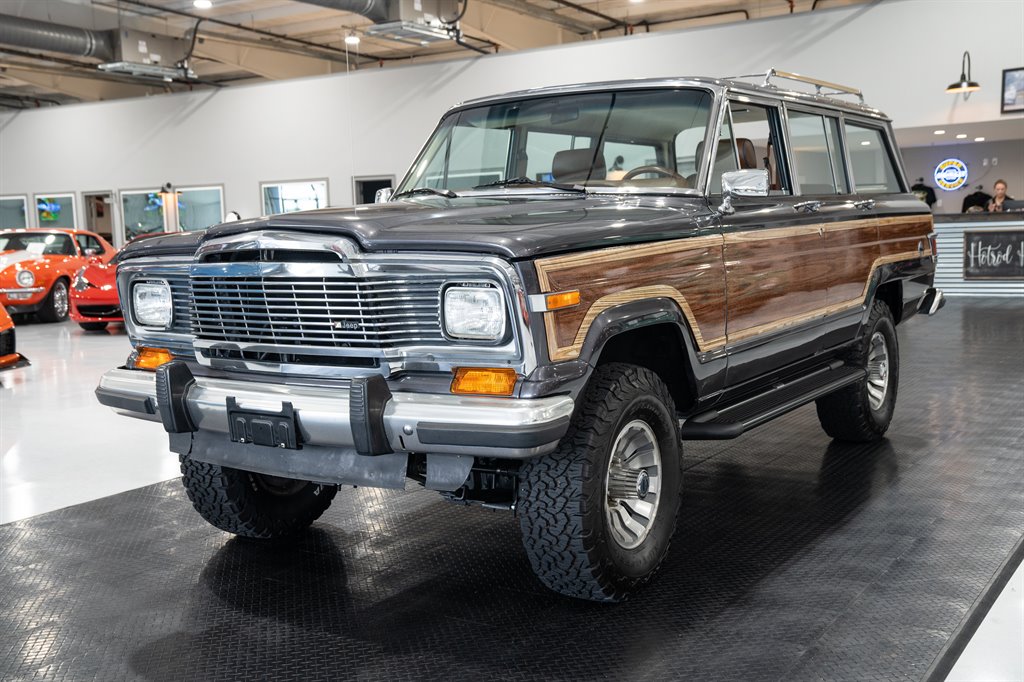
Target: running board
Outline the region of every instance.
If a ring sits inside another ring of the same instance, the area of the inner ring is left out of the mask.
[[[845,366],[841,361],[836,361],[827,367],[789,382],[777,384],[769,391],[728,406],[696,415],[682,422],[680,429],[681,440],[721,440],[735,438],[753,428],[846,386],[862,380],[866,374],[865,369]]]

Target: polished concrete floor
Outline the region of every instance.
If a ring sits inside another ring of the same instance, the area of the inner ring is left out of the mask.
[[[445,506],[432,494],[359,491],[332,507],[295,562],[267,559],[197,521],[175,482],[155,484],[177,476],[177,464],[158,425],[119,417],[95,403],[92,393],[99,373],[124,361],[129,345],[119,328],[96,335],[68,325],[20,324],[19,347],[34,366],[0,374],[0,586],[0,618],[10,634],[6,648],[0,635],[0,677],[111,679],[110,675],[165,679],[189,677],[189,645],[218,664],[217,676],[227,679],[249,669],[197,636],[234,623],[275,652],[289,636],[326,649],[351,641],[404,656],[409,670],[440,671],[415,658],[431,653],[442,661],[468,636],[496,648],[488,654],[507,667],[459,659],[454,668],[494,677],[566,677],[564,665],[510,660],[503,647],[527,657],[531,647],[556,655],[548,643],[524,632],[527,648],[506,641],[502,623],[521,625],[557,616],[599,637],[589,624],[620,618],[635,629],[618,646],[627,660],[640,662],[653,651],[663,657],[634,677],[652,679],[721,666],[719,678],[756,678],[907,679],[946,674],[940,659],[985,593],[984,588],[1024,532],[1024,481],[1021,446],[1024,441],[1024,304],[953,301],[937,318],[914,320],[899,331],[905,360],[900,403],[888,441],[867,451],[833,447],[817,428],[812,408],[805,408],[734,442],[691,446],[687,456],[690,519],[660,579],[616,614],[569,606],[530,585],[508,518]],[[947,678],[951,680],[1024,680],[1024,574],[1019,567]],[[335,605],[335,592],[348,594],[338,615],[315,603],[301,616],[272,588],[293,580]],[[95,654],[122,646],[104,639],[103,629],[136,634],[142,642],[127,661],[97,662]],[[576,677],[615,677],[583,662],[586,638],[568,637],[564,656],[580,662]],[[669,627],[666,641],[641,645],[645,612]],[[445,549],[424,520],[452,525],[463,538]],[[670,642],[689,653],[694,669],[662,656]],[[670,617],[665,600],[684,596],[693,607]],[[499,571],[501,588],[471,571],[482,566]],[[351,639],[352,609],[369,630]],[[254,651],[253,661],[292,667]],[[124,593],[120,612],[106,597]],[[474,603],[495,621],[479,622]]]

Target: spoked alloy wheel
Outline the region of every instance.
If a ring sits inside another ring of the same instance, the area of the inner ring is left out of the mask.
[[[876,411],[881,409],[885,401],[888,387],[889,373],[889,356],[885,338],[882,333],[875,331],[871,338],[868,351],[867,372],[867,389],[871,408]]]
[[[624,549],[632,549],[640,545],[646,538],[656,517],[661,490],[661,453],[655,436],[650,426],[642,420],[633,420],[620,431],[613,446],[608,470],[606,486],[605,515],[613,540]]]

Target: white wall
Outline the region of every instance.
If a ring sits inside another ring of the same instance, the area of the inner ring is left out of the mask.
[[[225,208],[249,216],[260,213],[259,181],[329,177],[331,204],[342,205],[351,202],[353,176],[403,174],[440,115],[452,104],[481,95],[545,85],[633,77],[692,75],[722,76],[763,71],[772,66],[863,88],[869,104],[887,112],[901,127],[999,119],[999,84],[1002,69],[1024,65],[1020,28],[1024,23],[1024,3],[1013,0],[889,0],[879,3],[713,27],[641,35],[455,61],[157,97],[22,111],[0,117],[0,195],[155,187],[169,181],[177,186],[224,184]],[[946,94],[943,88],[959,74],[962,49],[971,50],[974,76],[984,87],[967,101]]]

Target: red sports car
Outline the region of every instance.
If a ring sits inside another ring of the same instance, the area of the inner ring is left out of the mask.
[[[107,263],[93,263],[79,270],[72,284],[70,318],[78,323],[82,329],[89,331],[98,331],[103,329],[111,322],[123,322],[123,314],[121,309],[115,280],[116,270],[116,263],[112,261]]]
[[[16,352],[15,345],[15,334],[14,323],[4,308],[0,305],[0,370],[12,369],[28,365],[28,361],[23,356]]]
[[[59,322],[67,319],[69,311],[69,288],[77,273],[84,267],[92,263],[108,263],[115,253],[115,248],[98,235],[87,231],[65,229],[19,229],[15,230],[0,230],[0,302],[10,313],[26,313],[37,312],[42,321]]]

